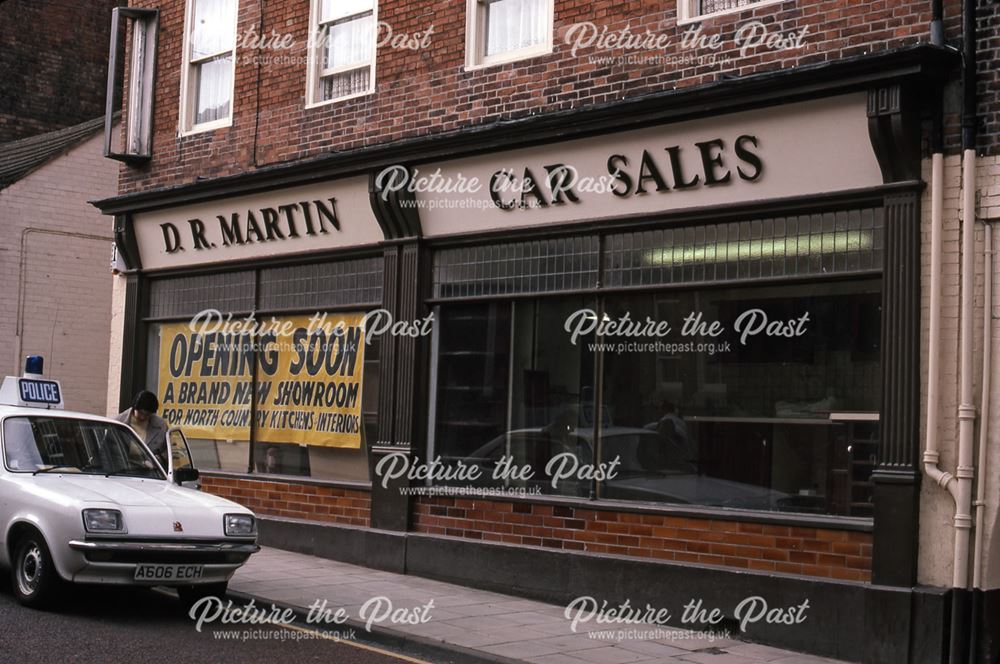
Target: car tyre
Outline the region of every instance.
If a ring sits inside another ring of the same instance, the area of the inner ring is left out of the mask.
[[[32,608],[45,608],[51,605],[61,587],[61,581],[48,548],[43,538],[36,532],[22,538],[17,542],[11,570],[13,591],[19,603]]]
[[[191,607],[204,598],[212,596],[217,597],[221,600],[225,598],[228,587],[228,582],[204,584],[199,585],[178,587],[177,590],[180,601],[185,611],[189,611]]]

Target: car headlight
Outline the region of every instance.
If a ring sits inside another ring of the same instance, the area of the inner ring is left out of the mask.
[[[243,514],[227,514],[224,518],[224,532],[226,536],[244,537],[256,535],[256,524],[254,516]]]
[[[119,510],[109,509],[85,509],[83,512],[83,520],[86,531],[99,533],[106,532],[124,532],[124,523],[122,514]]]

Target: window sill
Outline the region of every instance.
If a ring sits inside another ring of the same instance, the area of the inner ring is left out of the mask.
[[[370,90],[328,100],[307,102],[304,109],[309,110],[329,106],[338,103],[361,98],[364,97],[374,95],[375,91],[374,89],[370,89]]]
[[[552,54],[554,49],[551,43],[543,46],[532,47],[490,57],[481,62],[465,65],[464,71],[468,72],[472,72],[544,56]]]
[[[230,116],[227,120],[215,121],[198,125],[186,130],[181,130],[177,133],[180,138],[184,138],[195,135],[213,131],[218,129],[227,128],[232,126],[232,117]]]
[[[665,504],[600,499],[590,500],[585,498],[541,495],[543,496],[463,497],[470,500],[488,500],[496,502],[510,502],[571,507],[581,509],[620,512],[661,516],[760,524],[823,529],[838,531],[873,532],[873,520],[857,517],[778,512],[768,512],[738,509],[689,505]]]
[[[199,472],[202,477],[216,477],[224,479],[244,480],[325,486],[367,492],[371,492],[371,483],[362,481],[322,479],[295,475],[287,475],[256,473],[250,473],[220,470],[204,470]]]

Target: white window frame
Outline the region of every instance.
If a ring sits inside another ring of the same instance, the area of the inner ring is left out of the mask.
[[[781,3],[786,0],[758,0],[751,4],[718,11],[706,14],[697,14],[696,10],[699,0],[677,0],[678,10],[678,14],[677,25],[684,25],[701,22],[701,21],[721,16],[736,14],[741,12],[753,10],[757,8]]]
[[[240,40],[237,32],[240,4],[239,0],[235,0],[234,22],[233,29],[234,38],[231,50],[215,53],[195,59],[191,57],[191,48],[192,26],[194,19],[194,5],[198,0],[186,0],[181,78],[179,126],[179,135],[186,136],[232,126],[235,104],[236,54],[236,44]],[[199,124],[194,123],[196,113],[194,106],[196,95],[192,87],[193,82],[192,71],[196,65],[219,58],[227,53],[231,56],[232,67],[229,116],[225,118]]]
[[[353,19],[362,16],[367,10],[335,19],[321,25],[319,21],[321,14],[323,0],[311,0],[310,4],[308,58],[306,89],[306,108],[310,109],[370,95],[375,92],[377,52],[379,30],[378,21],[378,0],[372,0],[372,20],[373,26],[371,59],[368,64],[369,72],[369,83],[367,89],[352,94],[322,100],[317,94],[320,79],[326,76],[363,69],[364,65],[355,64],[343,67],[332,68],[320,71],[321,56],[320,49],[322,42],[320,38],[326,25]]]
[[[545,32],[546,38],[539,44],[489,56],[485,56],[486,34],[486,10],[490,0],[467,0],[466,51],[466,60],[465,71],[474,70],[547,55],[553,53],[554,13],[554,0],[545,0],[547,7]]]

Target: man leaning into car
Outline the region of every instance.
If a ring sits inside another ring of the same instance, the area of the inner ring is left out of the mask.
[[[169,427],[166,421],[155,413],[159,406],[158,400],[155,394],[144,389],[135,396],[132,407],[117,415],[115,419],[128,425],[135,430],[164,467],[167,468],[167,444],[166,435]]]

